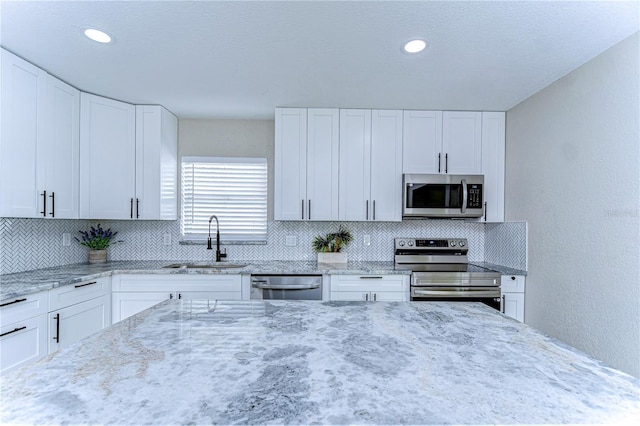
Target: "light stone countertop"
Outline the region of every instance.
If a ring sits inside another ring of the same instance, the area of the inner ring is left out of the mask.
[[[319,264],[314,261],[284,261],[280,260],[268,261],[235,260],[228,263],[248,264],[242,268],[214,269],[167,269],[162,266],[179,263],[187,263],[184,261],[156,260],[151,261],[115,261],[102,264],[81,263],[10,274],[0,275],[0,301],[76,283],[118,273],[137,274],[319,274],[410,274],[410,271],[395,269],[393,261],[353,261],[342,267],[325,264]],[[469,262],[473,265],[499,272],[505,275],[526,275],[525,271],[516,270],[498,265],[481,262]]]
[[[478,303],[428,303],[276,301],[245,301],[231,302],[170,300],[114,325],[35,364],[10,373],[2,378],[0,423],[55,424],[475,424],[533,424],[634,423],[640,416],[640,381]]]

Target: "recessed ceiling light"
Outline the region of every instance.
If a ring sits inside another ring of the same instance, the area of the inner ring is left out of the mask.
[[[404,53],[416,53],[420,52],[425,49],[426,45],[425,41],[421,39],[413,39],[415,40],[411,40],[404,44],[403,49]]]
[[[110,43],[112,39],[109,35],[102,31],[96,29],[90,28],[89,28],[84,31],[85,35],[92,40],[93,40],[100,43]]]

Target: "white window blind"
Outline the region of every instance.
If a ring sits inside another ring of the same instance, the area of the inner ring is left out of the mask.
[[[182,157],[182,235],[185,240],[198,240],[207,239],[210,215],[217,215],[220,225],[221,240],[250,241],[265,241],[267,229],[267,163],[265,158],[222,158],[200,157]],[[211,225],[211,234],[215,239],[215,219]]]

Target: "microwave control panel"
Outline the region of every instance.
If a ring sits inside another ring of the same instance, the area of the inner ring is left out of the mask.
[[[467,204],[467,208],[482,208],[482,202],[483,204],[482,195],[482,184],[468,184],[467,187],[468,197]]]

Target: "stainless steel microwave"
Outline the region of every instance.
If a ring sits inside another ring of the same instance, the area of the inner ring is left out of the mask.
[[[403,174],[403,218],[470,218],[481,217],[483,213],[484,198],[483,196],[484,176],[480,175],[421,174]]]

